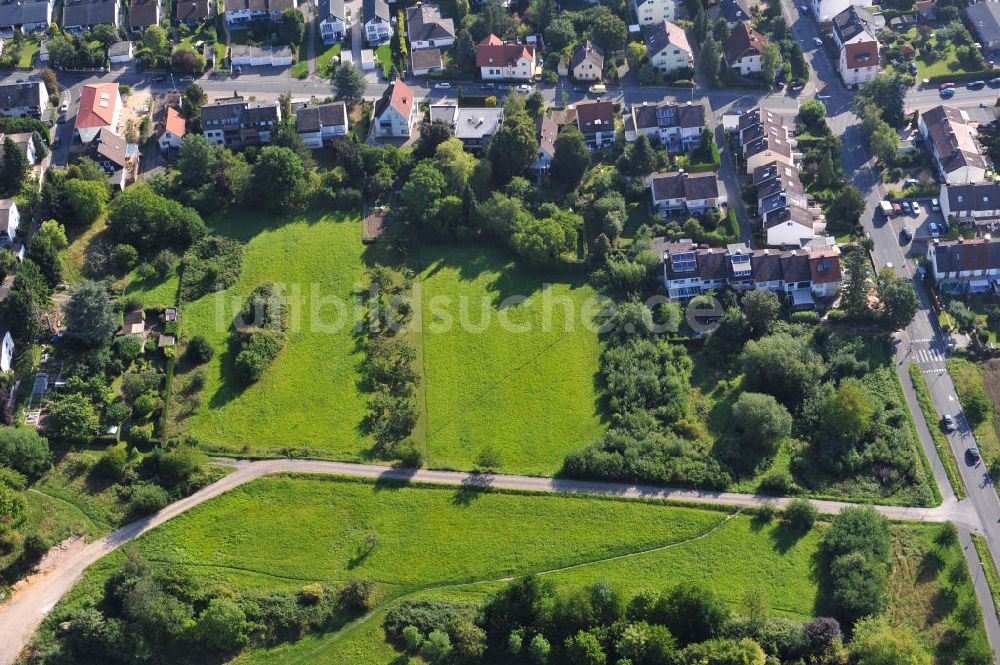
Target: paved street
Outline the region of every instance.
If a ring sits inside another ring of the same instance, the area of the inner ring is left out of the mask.
[[[770,504],[780,508],[788,504],[788,499],[742,494],[614,483],[509,475],[482,475],[463,472],[406,469],[395,467],[311,460],[278,460],[244,461],[219,458],[218,463],[233,467],[234,471],[215,483],[188,497],[171,504],[155,514],[124,526],[64,559],[56,569],[46,574],[0,609],[0,633],[5,639],[0,642],[0,665],[10,665],[27,644],[40,623],[89,566],[105,555],[191,508],[245,483],[269,474],[286,472],[328,474],[384,480],[435,483],[463,488],[480,488],[491,487],[527,491],[601,495],[618,497],[671,500],[710,505],[719,504],[745,508]],[[976,516],[968,514],[968,508],[951,500],[935,508],[916,508],[889,506],[875,506],[880,513],[892,519],[934,522],[953,521],[959,528],[961,542],[969,543],[968,529],[975,526]],[[813,503],[822,513],[834,514],[852,503],[818,500]]]

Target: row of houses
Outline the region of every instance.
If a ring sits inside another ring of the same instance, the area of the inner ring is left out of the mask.
[[[698,246],[690,240],[669,241],[665,238],[654,238],[653,251],[661,258],[662,280],[669,298],[677,300],[690,298],[728,286],[739,291],[766,290],[788,293],[797,307],[814,305],[814,298],[832,298],[839,292],[842,280],[839,249],[812,250],[806,249],[784,250],[765,249],[753,250],[746,243],[736,243],[721,247]]]
[[[128,3],[117,0],[64,0],[62,11],[61,24],[64,29],[77,34],[98,25],[105,24],[118,28],[127,27],[133,31],[140,31],[152,25],[158,25],[164,21],[168,7],[163,0],[132,0]],[[42,32],[54,21],[55,0],[1,0],[0,5],[0,36],[11,37],[15,28],[27,33]],[[215,3],[211,0],[178,0],[174,9],[174,20],[191,25],[206,20],[215,14]],[[127,21],[123,21],[123,15],[127,13]]]
[[[225,20],[231,28],[241,28],[247,26],[254,21],[263,20],[280,21],[282,13],[288,9],[293,9],[297,7],[297,0],[224,0],[224,10]]]
[[[973,240],[936,241],[928,245],[926,256],[932,277],[938,288],[945,292],[958,293],[974,293],[993,292],[1000,293],[1000,239],[978,238]]]
[[[201,108],[204,137],[212,144],[232,148],[238,148],[254,145],[265,145],[271,143],[272,133],[282,119],[280,104],[267,104],[248,100],[240,96],[217,100]],[[349,124],[346,104],[342,101],[324,104],[313,105],[298,103],[292,105],[297,131],[310,148],[317,149],[336,137],[347,133]],[[156,130],[162,149],[178,148],[185,132],[183,120],[175,110],[168,109],[164,124]]]

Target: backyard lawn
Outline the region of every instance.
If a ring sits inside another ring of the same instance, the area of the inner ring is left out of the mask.
[[[317,49],[324,49],[317,52],[315,68],[316,73],[320,76],[332,76],[335,65],[334,59],[339,56],[341,49],[341,44],[337,43],[329,46],[324,45],[321,40],[317,39]]]
[[[243,590],[296,589],[316,580],[335,584],[359,575],[376,580],[382,601],[372,614],[340,631],[245,655],[236,662],[389,665],[400,656],[385,642],[380,622],[386,608],[401,597],[434,596],[479,603],[507,577],[542,572],[563,589],[605,579],[627,597],[645,589],[659,590],[690,579],[716,592],[736,611],[746,589],[755,589],[773,613],[802,621],[824,610],[815,576],[815,558],[822,525],[798,538],[777,521],[765,523],[715,510],[672,506],[664,503],[574,496],[488,492],[441,486],[408,486],[328,477],[284,476],[257,480],[195,508],[141,538],[136,545],[154,565],[178,564],[187,568],[205,584],[224,583]],[[950,612],[932,601],[944,585],[922,565],[938,525],[899,524],[893,526],[895,558],[888,613],[895,625],[906,623],[919,631],[930,649],[942,642],[954,624]],[[95,565],[52,614],[41,634],[47,637],[66,610],[84,602],[99,591],[104,580],[125,558],[119,551]],[[956,545],[941,553],[945,566],[965,565]],[[954,587],[958,605],[973,593],[970,582]],[[374,532],[378,544],[366,553],[364,543]]]
[[[559,469],[566,453],[592,443],[604,430],[598,407],[599,336],[584,323],[585,302],[596,294],[583,278],[568,282],[565,274],[538,272],[518,267],[508,254],[478,246],[429,246],[420,253],[419,283],[421,304],[426,396],[426,449],[430,466],[469,469],[484,446],[491,445],[500,455],[502,471],[549,476]],[[526,296],[527,302],[503,301],[511,296]]]
[[[381,45],[374,50],[374,53],[383,72],[383,76],[387,77],[392,66],[392,52],[390,44],[388,42]]]
[[[33,39],[26,39],[23,44],[17,67],[24,69],[31,69],[33,66],[33,62],[36,55],[40,49],[40,43]]]
[[[352,330],[353,317],[352,299],[364,280],[360,223],[357,219],[313,214],[283,220],[261,215],[238,213],[208,221],[215,233],[232,236],[246,242],[240,282],[221,294],[212,294],[182,307],[181,319],[186,336],[203,335],[216,347],[216,355],[204,368],[204,387],[190,406],[192,411],[176,414],[191,435],[216,448],[231,450],[250,449],[279,453],[290,447],[313,454],[358,459],[365,442],[359,427],[366,412],[367,396],[359,387],[362,355]],[[259,383],[245,388],[235,377],[228,348],[231,316],[253,288],[267,281],[286,287],[291,313],[286,345]],[[176,389],[183,393],[192,371],[178,372]],[[323,297],[346,305],[340,312],[334,304],[323,304]]]

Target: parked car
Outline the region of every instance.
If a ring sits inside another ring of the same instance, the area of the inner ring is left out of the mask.
[[[974,462],[978,465],[981,457],[979,449],[976,445],[973,444],[968,447],[967,452],[968,457]]]
[[[802,82],[797,79],[792,79],[789,84],[789,90],[794,91],[801,90],[804,86]]]
[[[901,244],[908,244],[913,238],[913,234],[908,227],[904,226],[900,232],[900,236]]]
[[[59,110],[59,114],[64,114],[68,112],[69,108],[69,101],[65,101],[60,105]]]
[[[531,92],[531,86],[527,84],[519,84],[516,89],[517,91],[521,93],[526,93],[524,94]]]
[[[942,425],[946,432],[951,432],[955,431],[956,427],[953,417],[949,414],[945,414],[942,418]]]
[[[892,202],[892,210],[894,215],[898,215],[901,214],[902,210],[900,203],[896,202]]]
[[[941,90],[939,94],[942,99],[949,99],[953,97],[956,91],[952,88],[947,88],[942,90]]]
[[[438,82],[434,84],[435,89],[449,89],[451,88],[451,84],[450,82],[442,81],[443,82]]]
[[[941,236],[941,231],[939,226],[937,223],[931,222],[928,227],[929,232],[932,238],[937,238]]]
[[[599,84],[594,84],[589,87],[589,93],[594,94],[602,94],[606,93],[607,89],[605,85],[598,83]]]
[[[813,38],[813,43],[818,47],[822,47],[823,45],[823,41],[820,37],[817,37]]]
[[[489,83],[484,83],[480,86],[484,90],[493,90],[497,87],[494,83],[488,82]]]
[[[943,90],[956,87],[954,82],[944,82],[946,83],[941,83],[939,86],[939,90]]]
[[[976,80],[967,84],[967,88],[970,90],[980,90],[986,86],[986,82],[982,80]]]
[[[936,198],[932,198],[930,203],[931,209],[931,210],[936,212],[941,210],[940,209],[940,204],[938,199]]]
[[[993,78],[988,81],[988,85],[991,87],[1000,87],[1000,77],[996,77],[994,78]]]
[[[917,216],[919,213],[919,207],[917,201],[909,201],[909,207],[911,216]]]
[[[181,82],[193,82],[194,80],[193,76],[183,76],[178,79]]]

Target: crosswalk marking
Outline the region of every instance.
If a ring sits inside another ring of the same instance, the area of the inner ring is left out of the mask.
[[[946,360],[947,356],[936,349],[930,348],[932,349],[922,349],[914,350],[913,352],[917,360],[918,364],[942,363]]]

